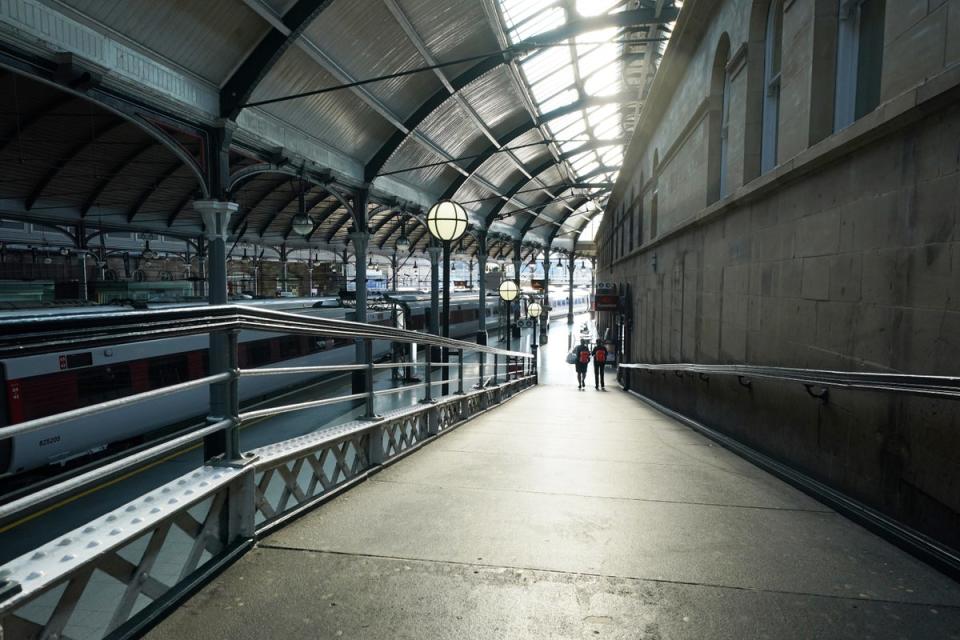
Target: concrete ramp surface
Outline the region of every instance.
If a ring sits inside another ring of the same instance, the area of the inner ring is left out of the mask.
[[[960,585],[827,508],[620,390],[597,391],[559,385],[536,387],[445,436],[271,536],[175,612],[147,637],[155,639],[192,638],[256,639],[277,638],[960,638]]]

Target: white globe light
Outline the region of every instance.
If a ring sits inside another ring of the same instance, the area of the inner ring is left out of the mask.
[[[516,299],[519,294],[519,289],[516,283],[512,280],[504,280],[499,287],[499,294],[502,300],[510,302]]]
[[[467,229],[468,221],[467,213],[461,205],[451,200],[441,200],[432,206],[427,215],[427,223],[428,229],[432,236],[439,240],[446,242],[454,242],[463,236]]]
[[[314,224],[310,216],[303,214],[299,214],[294,217],[292,224],[292,228],[294,232],[301,236],[306,236],[313,230]]]
[[[527,311],[530,318],[536,319],[541,315],[542,311],[542,307],[538,302],[533,302],[528,305]]]

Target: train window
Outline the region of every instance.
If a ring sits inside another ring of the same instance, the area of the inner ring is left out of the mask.
[[[153,358],[148,361],[148,372],[150,388],[154,389],[172,385],[187,381],[189,377],[188,357],[185,353],[171,356]]]
[[[129,365],[121,364],[93,368],[77,373],[77,393],[79,406],[85,406],[99,403],[129,395],[133,392]]]
[[[279,356],[280,360],[290,359],[302,356],[300,336],[294,335],[279,338]]]
[[[246,366],[250,368],[256,368],[268,364],[272,361],[271,357],[270,340],[257,340],[247,344],[247,361]]]
[[[29,420],[55,414],[77,408],[76,385],[77,373],[72,372],[30,377],[19,381],[21,405],[21,413],[18,419]]]

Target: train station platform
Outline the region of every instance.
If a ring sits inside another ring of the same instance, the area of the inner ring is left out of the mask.
[[[608,380],[607,391],[577,390],[572,375],[564,376],[556,362],[549,380],[458,428],[271,535],[176,610],[147,636],[152,639],[209,638],[942,638],[960,638],[960,585],[683,425],[655,411]]]

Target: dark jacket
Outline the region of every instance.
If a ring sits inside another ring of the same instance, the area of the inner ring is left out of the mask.
[[[608,352],[606,348],[602,345],[598,345],[593,348],[592,353],[594,364],[595,366],[599,366],[603,365],[607,362],[608,358]],[[598,359],[598,353],[602,352],[602,356]]]

